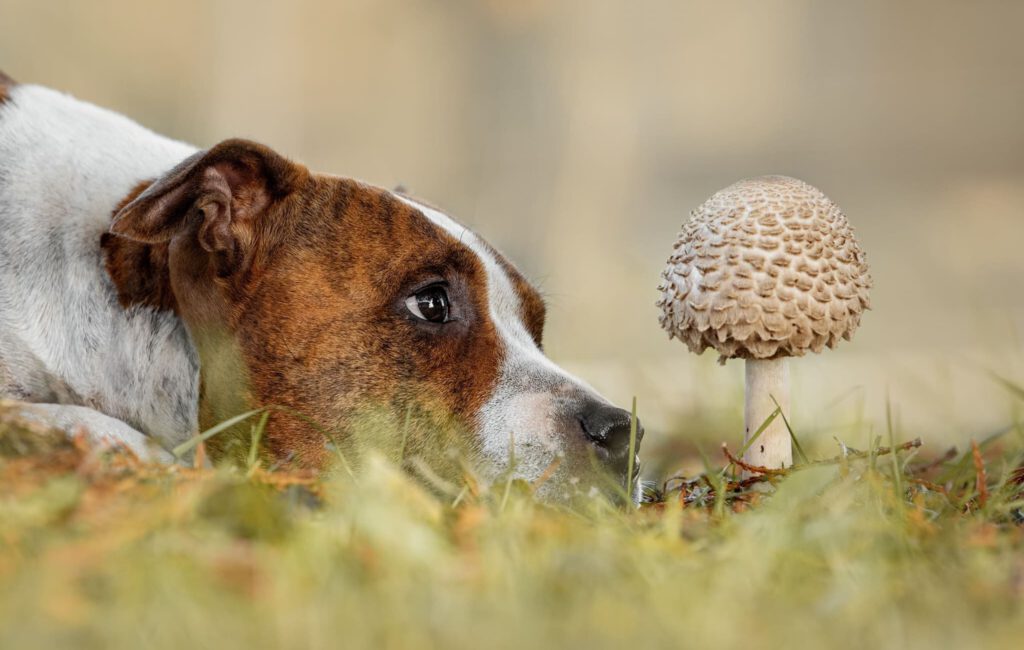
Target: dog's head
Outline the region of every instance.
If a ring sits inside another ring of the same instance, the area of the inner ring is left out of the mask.
[[[629,462],[630,416],[546,358],[541,349],[546,307],[538,293],[502,255],[472,232],[439,211],[404,196],[347,179],[313,173],[258,144],[233,139],[196,154],[153,183],[117,212],[111,229],[121,244],[108,247],[108,264],[123,301],[174,309],[186,322],[200,355],[202,373],[201,426],[208,426],[255,406],[274,405],[265,443],[275,457],[323,467],[335,453],[350,453],[355,439],[422,466],[452,470],[457,458],[477,464],[492,477],[505,473],[541,483],[540,494],[553,499],[590,492],[609,478],[623,486]],[[149,281],[130,280],[122,267],[143,256],[155,269]]]

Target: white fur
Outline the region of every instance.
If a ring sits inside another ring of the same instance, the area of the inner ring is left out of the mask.
[[[0,378],[0,394],[30,402],[53,402],[92,409],[143,431],[168,447],[187,439],[197,428],[198,361],[184,326],[176,316],[139,307],[126,312],[117,302],[115,290],[103,266],[98,239],[109,229],[112,208],[139,182],[157,177],[196,150],[191,147],[159,136],[120,116],[40,86],[15,85],[7,102],[0,104]],[[68,419],[52,408],[46,411],[56,426],[63,426]],[[122,428],[103,425],[114,439],[129,437]],[[84,416],[75,408],[66,411]]]

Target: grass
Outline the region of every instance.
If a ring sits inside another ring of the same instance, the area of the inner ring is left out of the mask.
[[[920,459],[922,447],[898,443],[896,425],[890,425],[888,447],[839,447],[835,456],[743,480],[726,455],[710,454],[703,475],[671,478],[648,490],[650,503],[631,513],[598,501],[581,511],[535,504],[525,484],[504,481],[492,490],[467,483],[455,498],[438,496],[382,459],[370,459],[354,477],[344,471],[321,477],[263,469],[254,453],[244,467],[209,470],[144,465],[121,453],[98,452],[52,433],[0,423],[0,648],[520,648],[777,647],[842,648],[1017,648],[1024,637],[1024,539],[1021,461],[1024,442],[1016,426],[989,436],[967,451]],[[262,436],[265,421],[254,417],[253,440]]]

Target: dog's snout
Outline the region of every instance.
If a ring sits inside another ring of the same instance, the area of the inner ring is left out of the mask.
[[[628,455],[631,432],[631,412],[605,404],[597,403],[591,403],[586,406],[580,415],[579,420],[582,429],[588,440],[606,451],[611,459],[620,459]],[[637,426],[636,444],[639,445],[643,435],[643,428],[638,419]]]

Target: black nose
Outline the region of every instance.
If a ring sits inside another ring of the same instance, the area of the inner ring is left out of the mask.
[[[631,431],[631,415],[628,411],[605,404],[595,402],[587,405],[583,410],[579,418],[580,424],[586,437],[599,448],[607,452],[610,461],[627,461]],[[637,425],[636,444],[638,449],[644,432],[638,418]]]

